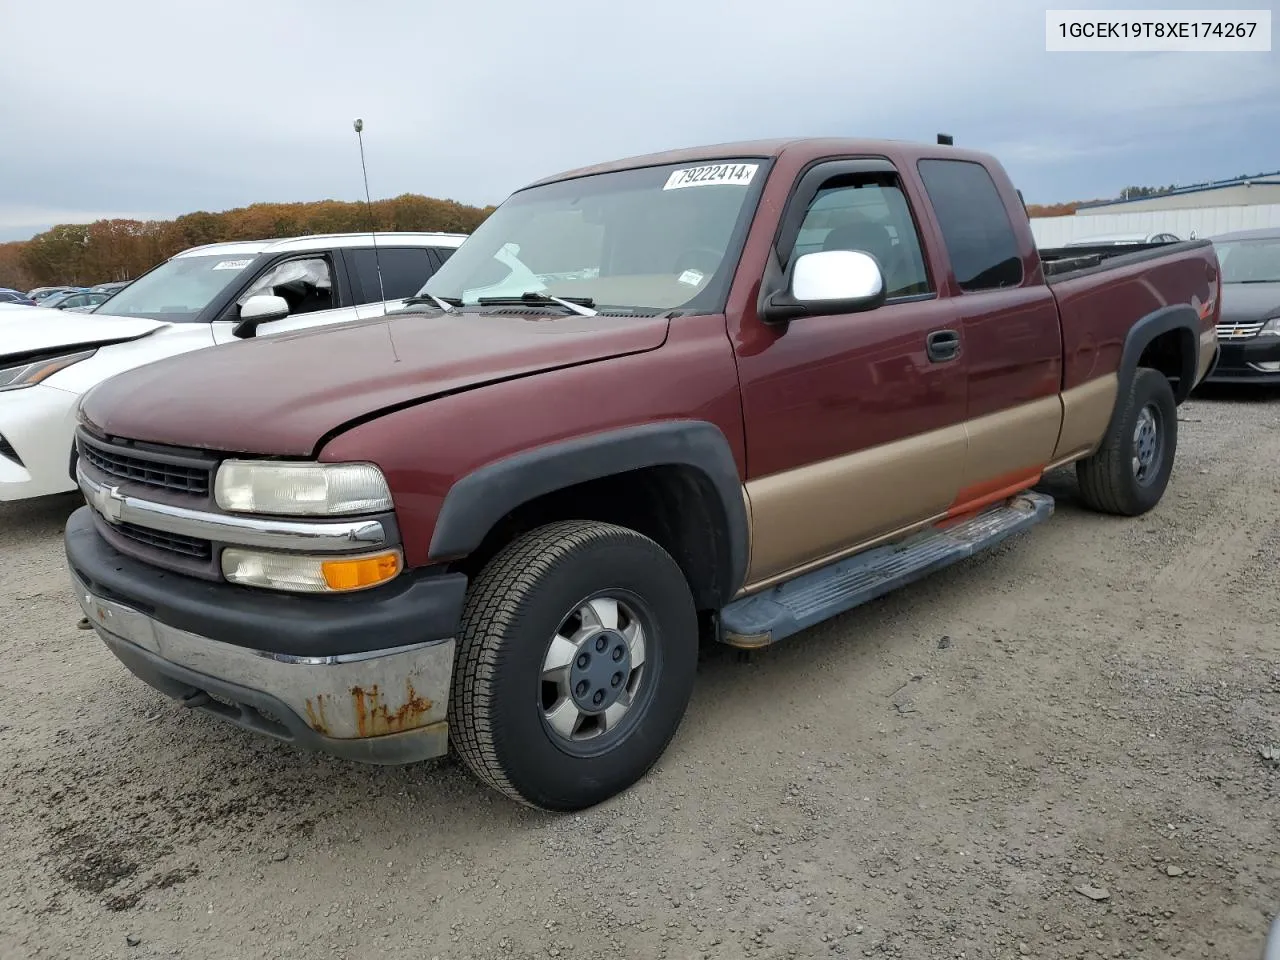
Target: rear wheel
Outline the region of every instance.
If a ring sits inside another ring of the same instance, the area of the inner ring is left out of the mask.
[[[1082,498],[1089,507],[1100,512],[1133,517],[1149,511],[1160,501],[1169,482],[1177,448],[1177,409],[1171,385],[1161,372],[1147,368],[1138,368],[1126,396],[1119,399],[1120,406],[1114,423],[1099,449],[1090,457],[1077,463],[1077,472]]]
[[[655,764],[679,726],[691,693],[697,661],[697,620],[690,591],[678,565],[658,544],[634,531],[605,523],[570,521],[541,527],[517,539],[490,561],[470,587],[464,612],[450,703],[450,734],[458,754],[480,780],[523,804],[553,810],[575,810],[594,805],[633,785]]]

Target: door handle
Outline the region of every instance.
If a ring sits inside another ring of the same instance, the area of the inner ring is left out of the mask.
[[[926,345],[928,358],[932,362],[945,362],[955,359],[960,353],[960,334],[953,330],[939,330],[928,334]]]

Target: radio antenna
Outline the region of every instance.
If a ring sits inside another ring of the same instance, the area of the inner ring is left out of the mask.
[[[364,155],[362,134],[364,126],[362,118],[356,118],[353,122],[353,127],[358,139],[363,179],[366,196],[366,205],[369,217],[370,230],[375,261],[375,269],[378,279],[380,298],[385,316],[387,307],[376,237],[376,229],[372,207],[367,175],[367,169]]]

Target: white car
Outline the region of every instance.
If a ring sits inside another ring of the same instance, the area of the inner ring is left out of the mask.
[[[1073,240],[1066,243],[1066,247],[1089,246],[1134,245],[1181,242],[1176,234],[1164,232],[1159,233],[1143,233],[1115,234],[1082,238]]]
[[[375,317],[413,297],[467,236],[459,233],[378,233],[376,239],[368,233],[214,244],[185,250],[149,271],[91,313],[74,313],[0,304],[0,502],[74,491],[73,452],[78,401],[87,390],[112,376],[159,359],[244,338]]]

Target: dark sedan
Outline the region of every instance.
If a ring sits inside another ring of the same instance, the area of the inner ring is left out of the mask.
[[[0,303],[9,303],[30,306],[35,306],[36,302],[25,294],[17,290],[6,288],[0,288]]]
[[[1205,382],[1268,383],[1280,385],[1280,227],[1227,234],[1212,238],[1222,267],[1222,299],[1221,318],[1217,329],[1221,350],[1219,361]]]

